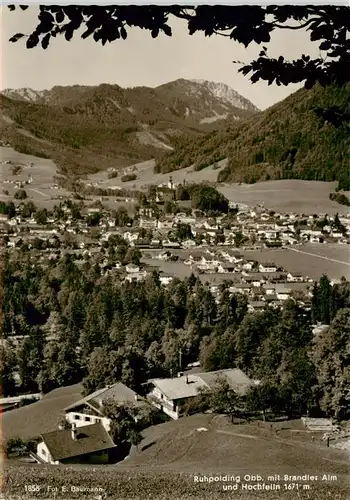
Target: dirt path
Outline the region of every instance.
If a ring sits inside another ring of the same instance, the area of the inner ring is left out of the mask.
[[[346,262],[330,258],[312,253],[300,250],[293,248],[288,249],[288,250],[303,254],[309,255],[315,257],[332,262],[333,262],[345,265],[350,266],[350,262]]]
[[[32,191],[36,193],[41,195],[42,196],[46,198],[51,198],[50,196],[36,189],[32,188],[28,188],[27,191]]]

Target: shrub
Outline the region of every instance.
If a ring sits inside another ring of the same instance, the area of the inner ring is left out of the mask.
[[[121,179],[122,182],[127,182],[132,181],[137,179],[137,175],[135,174],[126,174],[122,176]]]
[[[13,438],[11,438],[7,441],[6,446],[6,455],[7,457],[14,456],[22,456],[26,454],[27,452],[27,448],[26,444],[21,438],[17,437]]]
[[[24,189],[20,189],[14,193],[14,198],[18,200],[22,200],[27,198],[27,194],[25,190]]]

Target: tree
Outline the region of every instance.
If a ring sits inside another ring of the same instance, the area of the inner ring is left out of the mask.
[[[34,212],[35,214],[36,208],[35,204],[31,201],[28,201],[28,202],[24,204],[22,210],[21,214],[23,218],[27,218],[31,217]]]
[[[24,189],[20,189],[16,191],[14,195],[14,198],[18,200],[23,200],[27,198],[27,194],[25,190]]]
[[[253,386],[246,394],[246,404],[247,410],[252,412],[261,411],[263,414],[263,420],[266,421],[266,411],[274,407],[276,399],[276,395],[277,389],[269,384],[265,383],[257,386]]]
[[[136,409],[130,405],[119,404],[112,400],[104,402],[102,411],[104,416],[110,419],[110,434],[114,443],[122,449],[126,448],[130,445],[137,445],[141,442],[142,438],[141,434],[139,430],[139,425],[135,418],[136,416]]]
[[[235,416],[240,415],[240,409],[242,405],[242,399],[230,385],[226,378],[221,376],[218,376],[214,386],[211,390],[204,389],[200,391],[200,396],[209,408],[216,413],[223,413],[229,415],[232,423]]]
[[[47,224],[47,210],[45,209],[41,209],[37,211],[36,210],[34,217],[37,224],[43,225]]]
[[[145,400],[139,401],[139,404],[127,403],[121,404],[112,399],[103,402],[102,412],[105,417],[109,418],[111,423],[110,428],[110,434],[115,444],[123,450],[127,450],[132,445],[137,446],[142,440],[142,436],[141,432],[155,422],[156,412],[154,408]]]
[[[127,210],[123,207],[121,207],[117,209],[116,215],[115,222],[117,226],[122,227],[126,227],[127,225],[132,223],[132,219],[128,216]]]
[[[315,345],[313,357],[316,366],[320,395],[320,403],[321,409],[328,415],[341,417],[345,418],[346,413],[349,409],[349,401],[350,393],[349,389],[350,371],[350,308],[345,308],[338,311],[330,326],[327,330],[322,331],[315,341]]]
[[[218,35],[228,37],[242,44],[246,47],[253,43],[264,44],[258,58],[247,64],[240,67],[239,71],[245,75],[250,74],[250,79],[253,83],[262,80],[279,85],[287,85],[291,83],[305,82],[305,87],[310,88],[317,82],[324,86],[333,83],[343,86],[349,82],[350,76],[344,69],[350,66],[350,53],[348,39],[350,27],[350,12],[347,6],[310,5],[300,6],[283,5],[255,6],[120,6],[113,5],[108,6],[41,6],[37,26],[29,36],[21,33],[16,34],[9,40],[15,42],[26,37],[26,47],[30,49],[39,45],[45,50],[56,35],[63,35],[67,41],[71,40],[80,28],[87,28],[82,35],[83,40],[91,35],[95,41],[104,44],[118,40],[125,40],[128,35],[127,28],[139,28],[148,30],[154,39],[161,34],[172,36],[169,18],[179,18],[187,23],[190,36],[198,32],[203,32],[207,36]],[[288,61],[282,56],[275,58],[268,57],[267,45],[274,30],[307,30],[310,34],[310,40],[319,42],[320,56],[314,59],[304,54],[296,60]],[[9,5],[10,10],[15,10],[15,5]],[[24,10],[29,6],[19,6]]]
[[[178,240],[182,241],[193,238],[193,236],[190,225],[188,224],[181,223],[177,225],[175,232],[175,236]]]
[[[99,226],[100,221],[102,217],[102,214],[98,212],[94,212],[94,213],[88,215],[87,220],[87,225],[91,227],[94,227]]]
[[[90,356],[87,366],[87,375],[83,382],[85,393],[89,394],[98,389],[106,387],[107,385],[115,383],[121,380],[122,374],[122,365],[123,359],[118,352],[111,350],[107,347],[96,347],[93,351]]]
[[[44,338],[42,330],[38,326],[31,328],[29,338],[25,339],[24,343],[18,355],[18,365],[22,391],[37,392],[38,388],[38,383],[37,379],[42,368],[42,364],[44,349]]]
[[[235,246],[238,248],[242,246],[248,239],[246,236],[245,237],[241,231],[237,231],[239,232],[236,232],[234,238]]]
[[[2,397],[6,397],[15,395],[16,386],[15,381],[13,377],[13,373],[15,368],[16,363],[14,357],[11,353],[11,349],[7,349],[3,346],[0,346],[0,384]]]
[[[191,190],[191,196],[192,204],[193,208],[198,209],[207,214],[210,213],[228,213],[228,200],[220,193],[213,187],[208,186],[194,185]]]
[[[125,257],[125,261],[126,261],[135,265],[139,266],[142,256],[141,251],[137,248],[133,247],[128,249],[126,254]]]

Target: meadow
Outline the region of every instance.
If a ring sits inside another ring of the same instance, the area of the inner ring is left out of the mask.
[[[229,184],[218,184],[217,188],[230,201],[251,206],[261,205],[267,209],[283,212],[303,213],[307,214],[322,213],[332,214],[339,213],[348,213],[350,208],[341,205],[329,199],[329,194],[335,190],[336,182],[329,182],[294,180],[280,180],[276,181],[267,181],[250,184],[237,183]],[[226,160],[219,161],[217,170],[211,166],[199,171],[194,171],[192,167],[174,171],[166,174],[154,173],[154,160],[149,161],[140,163],[128,168],[127,173],[136,173],[137,179],[129,182],[121,182],[120,178],[108,179],[107,172],[100,172],[88,177],[88,182],[95,182],[105,188],[118,186],[133,189],[145,189],[148,185],[168,183],[170,176],[175,183],[210,182],[216,183],[218,174],[226,165]]]
[[[289,439],[271,432],[268,425],[260,427],[255,423],[240,425],[229,424],[226,417],[209,415],[195,415],[155,426],[145,431],[145,438],[129,457],[119,464],[106,466],[50,466],[23,464],[10,461],[5,463],[3,491],[8,499],[27,499],[24,489],[25,484],[33,484],[40,488],[35,494],[35,498],[46,499],[72,499],[79,498],[99,500],[103,499],[120,500],[152,499],[157,500],[218,500],[230,498],[241,500],[267,499],[272,500],[282,499],[289,500],[295,499],[324,500],[331,497],[335,500],[347,500],[348,455],[344,452],[306,441]],[[292,482],[284,479],[283,475],[317,475],[319,479],[299,481],[299,489],[292,491],[287,489]],[[243,490],[242,485],[263,484],[280,486],[280,489],[265,491]],[[275,428],[281,431],[300,429],[300,420],[273,424]],[[101,488],[99,493],[71,491],[72,487]],[[224,484],[238,483],[238,491],[224,491]],[[196,476],[218,478],[219,480],[200,482],[196,480]],[[332,475],[332,480],[322,480],[322,474]],[[247,476],[261,475],[261,479],[257,481]],[[281,476],[273,480],[267,477],[276,474]],[[232,478],[228,482],[222,477],[227,475]]]
[[[339,279],[343,276],[350,280],[350,246],[345,244],[306,244],[295,248],[291,247],[287,249],[269,249],[257,251],[244,251],[245,258],[250,258],[261,262],[272,261],[277,265],[285,268],[287,271],[300,273],[313,279],[319,279],[323,274],[327,274],[330,279]]]
[[[23,439],[28,439],[36,437],[42,433],[55,429],[64,417],[63,409],[67,406],[81,399],[82,385],[80,384],[69,386],[56,389],[47,394],[40,400],[34,403],[12,410],[3,413],[1,416],[2,438],[5,440],[15,437],[19,437]]]

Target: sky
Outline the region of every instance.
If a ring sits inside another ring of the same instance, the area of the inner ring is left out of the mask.
[[[56,85],[97,85],[101,83],[117,84],[123,87],[145,86],[154,87],[180,78],[191,79],[201,79],[225,83],[247,98],[260,109],[265,109],[286,97],[298,89],[301,85],[289,85],[285,87],[273,85],[269,86],[265,82],[251,83],[248,78],[237,72],[240,66],[231,61],[238,60],[247,63],[258,56],[261,47],[253,43],[247,48],[228,38],[218,36],[206,37],[200,32],[189,37],[186,24],[177,19],[172,19],[173,37],[162,35],[153,40],[149,32],[134,28],[128,30],[128,39],[118,40],[104,46],[90,39],[82,40],[77,34],[69,43],[62,37],[52,38],[48,49],[44,50],[40,47],[25,49],[25,38],[13,44],[7,40],[16,33],[31,33],[37,24],[37,6],[32,6],[25,11],[17,10],[11,13],[7,7],[1,7],[0,32],[1,30],[1,70],[0,89],[29,87],[36,90],[49,89]],[[300,31],[278,30],[273,35],[268,47],[268,56],[282,56],[291,60],[305,53],[318,57],[318,45],[309,41],[309,33]]]

